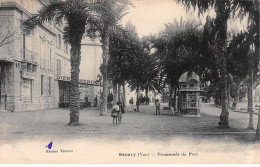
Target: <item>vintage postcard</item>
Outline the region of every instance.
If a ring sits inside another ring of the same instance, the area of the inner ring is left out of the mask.
[[[0,0],[0,164],[259,164],[260,145],[259,140],[260,97],[259,54],[259,0],[79,0]]]

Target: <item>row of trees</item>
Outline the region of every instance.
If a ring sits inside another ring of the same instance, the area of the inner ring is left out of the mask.
[[[131,23],[127,23],[126,28],[122,28],[120,24],[121,19],[125,15],[129,5],[133,4],[127,0],[96,0],[92,1],[80,0],[52,0],[48,5],[43,7],[39,12],[23,22],[23,29],[25,34],[29,34],[38,26],[47,21],[53,21],[57,23],[65,22],[66,24],[64,30],[64,40],[68,42],[71,46],[70,54],[71,56],[71,84],[70,107],[70,120],[69,125],[79,125],[79,78],[81,54],[81,41],[84,34],[88,35],[91,38],[99,38],[102,44],[103,55],[102,53],[103,62],[100,68],[102,73],[103,81],[102,105],[100,115],[107,115],[107,102],[109,81],[112,81],[114,93],[113,97],[115,102],[121,99],[120,96],[120,89],[128,82],[131,88],[137,90],[137,96],[139,96],[139,90],[142,89],[148,93],[148,89],[153,90],[161,88],[160,84],[158,84],[158,73],[157,66],[154,60],[144,48],[143,41],[139,39],[134,27]]]
[[[154,56],[150,54],[150,50],[151,44],[151,40],[147,37],[142,38],[144,39],[139,39],[134,27],[129,21],[125,27],[125,31],[122,33],[116,33],[111,35],[110,52],[111,58],[109,62],[109,67],[108,69],[109,77],[112,81],[113,85],[114,98],[114,102],[121,100],[120,95],[120,91],[121,85],[123,88],[123,94],[125,93],[124,86],[127,82],[132,90],[136,90],[137,95],[137,99],[139,99],[140,90],[145,90],[146,97],[148,97],[148,91],[150,90],[162,92],[162,82],[159,81],[160,77],[159,76],[160,72],[158,64]],[[137,110],[139,113],[139,100],[137,103]],[[101,69],[102,73],[104,73],[103,67]],[[124,95],[123,98],[124,102]]]
[[[227,109],[229,92],[233,92],[232,95],[235,99],[235,104],[238,100],[239,88],[243,86],[244,80],[248,81],[247,83],[249,99],[249,111],[252,117],[252,85],[256,80],[259,58],[259,9],[257,9],[257,2],[252,0],[245,1],[239,0],[220,0],[222,1],[210,0],[206,1],[202,0],[178,0],[179,3],[183,3],[187,10],[198,8],[200,14],[204,13],[212,8],[216,13],[216,18],[212,18],[208,17],[204,26],[199,23],[192,21],[184,22],[181,18],[180,22],[175,21],[165,25],[165,29],[160,33],[154,42],[154,47],[157,49],[156,54],[160,61],[163,75],[166,76],[165,82],[170,85],[170,96],[178,87],[178,80],[181,74],[186,71],[194,71],[199,74],[203,81],[204,85],[212,89],[215,97],[221,101],[222,110],[219,123],[219,128],[229,128],[229,124],[228,120],[229,116],[228,107]],[[236,33],[227,33],[227,23],[229,19],[238,17],[242,18],[248,15],[248,27],[247,31]],[[249,122],[250,127],[253,122]]]
[[[82,0],[51,0],[49,4],[43,7],[39,12],[23,22],[23,27],[24,33],[28,34],[38,26],[47,21],[53,21],[57,23],[65,22],[66,24],[64,30],[64,40],[68,42],[71,46],[70,54],[71,56],[71,85],[70,108],[70,120],[69,125],[79,125],[79,75],[80,69],[79,69],[81,57],[81,41],[84,34],[85,34],[91,37],[99,37],[102,43],[103,57],[103,67],[105,72],[103,74],[103,85],[104,87],[101,111],[101,115],[107,115],[107,106],[108,84],[108,76],[107,72],[110,55],[109,47],[110,41],[110,37],[115,31],[120,32],[121,28],[119,22],[124,15],[128,5],[132,5],[130,1],[126,0],[94,0],[90,1]]]
[[[137,91],[137,99],[139,99],[139,90],[145,90],[147,95],[149,89],[162,91],[162,83],[169,83],[171,90],[171,94],[178,89],[178,80],[181,74],[186,71],[194,71],[198,73],[205,83],[210,83],[211,86],[216,89],[221,100],[222,111],[220,117],[219,128],[229,128],[228,120],[229,116],[227,105],[229,88],[236,90],[241,86],[241,82],[248,76],[251,81],[253,80],[257,70],[252,71],[251,69],[257,69],[259,57],[259,13],[256,9],[256,1],[252,0],[245,1],[243,0],[177,0],[178,3],[182,3],[189,11],[193,8],[198,8],[199,14],[204,13],[211,8],[215,9],[216,14],[216,18],[212,19],[207,16],[207,21],[203,28],[200,23],[192,21],[186,22],[182,21],[167,24],[162,32],[157,37],[149,36],[139,39],[133,27],[129,22],[124,30],[120,25],[119,22],[124,15],[128,5],[133,5],[128,0],[95,0],[90,2],[83,0],[52,0],[50,4],[41,9],[39,13],[30,18],[23,23],[25,33],[29,33],[37,26],[47,21],[52,20],[56,22],[66,21],[65,32],[64,38],[71,46],[71,83],[70,120],[69,125],[79,125],[79,72],[81,43],[82,37],[85,33],[91,37],[99,37],[102,43],[103,57],[103,63],[101,67],[101,71],[103,76],[103,88],[101,115],[107,115],[108,80],[112,80],[114,92],[114,102],[120,99],[120,88],[128,83],[132,89]],[[238,16],[242,18],[247,15],[249,19],[249,26],[248,31],[239,33],[234,36],[228,42],[227,21],[233,17]],[[248,92],[252,92],[252,82],[249,82],[248,88]],[[151,53],[151,47],[156,48],[156,53]],[[235,92],[233,96],[238,96]]]

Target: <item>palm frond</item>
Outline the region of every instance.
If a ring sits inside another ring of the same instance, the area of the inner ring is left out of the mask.
[[[49,21],[54,20],[57,15],[56,21],[60,21],[63,18],[65,9],[66,9],[66,2],[64,2],[60,0],[53,0],[55,1],[51,1],[49,5],[43,7],[38,13],[38,14],[33,15],[32,17],[22,22],[23,31],[25,34],[29,34],[32,30],[36,28],[36,26],[42,25],[45,21]]]
[[[186,8],[186,11],[190,11],[191,9],[195,10],[196,8],[197,6],[199,10],[199,15],[206,12],[207,11],[212,7],[215,5],[216,1],[219,1],[217,0],[177,0],[178,3],[182,3]],[[221,0],[224,1],[226,0]]]

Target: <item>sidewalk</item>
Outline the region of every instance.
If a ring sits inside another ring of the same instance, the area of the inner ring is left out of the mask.
[[[231,107],[228,109],[233,112],[237,112],[249,114],[248,110],[247,109],[247,108],[236,107],[239,109],[235,109]],[[258,109],[254,108],[254,113],[252,114],[258,115],[258,113],[259,109],[257,108]],[[221,106],[216,105],[212,103],[207,103],[210,104],[214,107],[219,108],[221,108]]]
[[[220,109],[204,103],[201,109],[201,118],[186,118],[179,116],[172,116],[170,112],[161,110],[161,115],[155,115],[155,106],[140,106],[140,112],[131,112],[129,107],[125,108],[127,113],[123,114],[122,123],[118,125],[112,125],[112,119],[109,112],[108,116],[99,116],[99,112],[98,108],[87,108],[80,111],[80,126],[72,127],[67,125],[69,118],[69,110],[63,109],[54,109],[34,111],[18,112],[0,112],[0,119],[1,125],[0,134],[0,140],[11,140],[25,138],[43,137],[70,138],[76,135],[79,138],[102,136],[109,136],[126,138],[130,136],[138,138],[144,136],[154,139],[159,138],[159,141],[163,136],[182,135],[190,135],[194,136],[201,135],[237,135],[246,140],[245,138],[254,138],[255,131],[246,130],[248,118],[240,115],[247,115],[245,114],[230,114],[230,129],[219,129],[217,128],[219,120]]]

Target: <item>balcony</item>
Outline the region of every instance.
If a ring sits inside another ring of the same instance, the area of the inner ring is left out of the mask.
[[[22,48],[21,53],[22,51],[22,61],[25,62],[31,63],[37,65],[39,64],[39,54],[30,50],[27,49],[23,50]]]
[[[22,71],[22,77],[24,78],[33,80],[36,79],[36,73],[34,73],[26,71]]]

